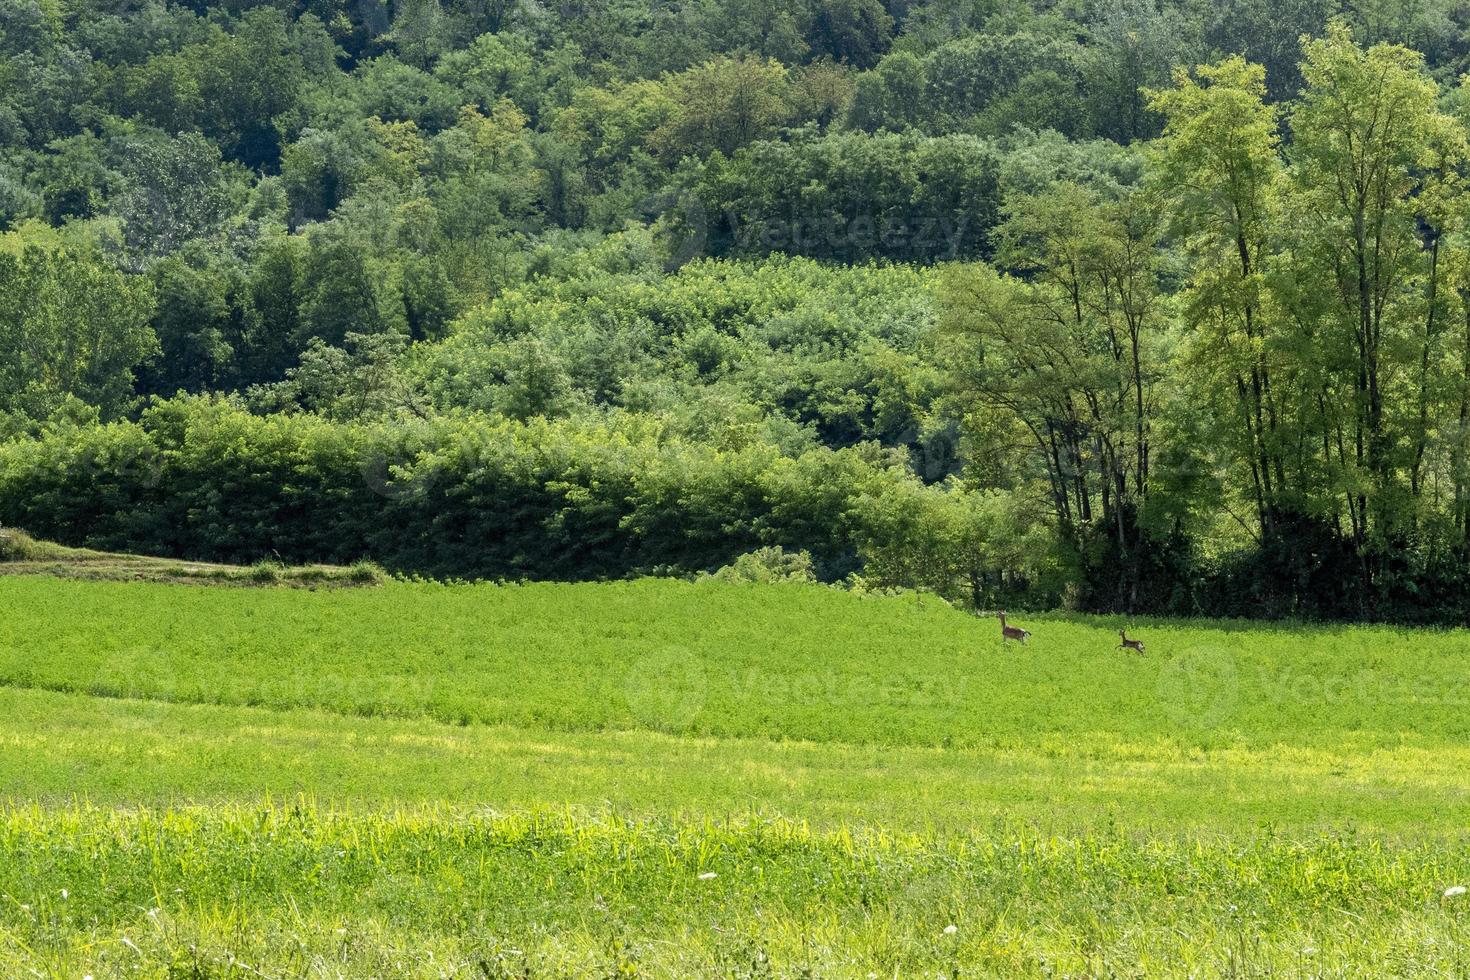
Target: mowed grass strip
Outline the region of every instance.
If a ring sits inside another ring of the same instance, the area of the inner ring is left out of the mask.
[[[168,805],[311,796],[325,804],[373,810],[405,804],[526,810],[552,805],[637,818],[721,819],[753,815],[804,820],[816,828],[881,827],[897,832],[948,833],[1022,826],[1058,833],[1091,833],[1104,826],[1157,833],[1251,834],[1266,828],[1295,835],[1342,831],[1391,835],[1396,839],[1446,839],[1468,831],[1464,815],[1470,808],[1470,748],[1408,740],[1394,749],[1349,743],[1333,748],[1184,748],[1164,740],[1134,743],[1118,737],[1048,738],[1024,747],[947,749],[679,736],[644,731],[550,732],[506,726],[450,726],[427,720],[367,719],[313,711],[186,705],[0,689],[0,799],[61,804]]]
[[[0,576],[39,575],[96,580],[165,582],[256,587],[279,586],[311,588],[375,586],[387,579],[384,571],[365,561],[352,566],[307,565],[290,567],[273,561],[264,561],[248,566],[184,561],[69,547],[35,539],[15,529],[0,528]]]
[[[80,581],[25,576],[0,578],[0,685],[190,703],[316,708],[351,715],[430,719],[453,724],[504,724],[558,731],[657,730],[684,734],[902,746],[998,747],[1031,745],[1039,737],[1109,733],[1135,742],[1164,738],[1189,746],[1336,746],[1345,739],[1392,748],[1405,734],[1457,743],[1470,735],[1470,634],[1357,627],[1250,626],[1182,621],[1133,623],[1133,633],[1147,640],[1148,656],[1117,650],[1117,620],[1049,616],[1015,617],[1034,631],[1030,644],[1001,644],[997,622],[910,598],[872,598],[814,586],[745,586],[660,580],[602,584],[453,585],[390,583],[379,589],[316,592]]]
[[[286,806],[124,811],[23,808],[0,812],[0,971],[6,975],[335,976],[909,976],[923,972],[1025,975],[1463,975],[1470,966],[1470,904],[1444,891],[1470,876],[1470,850],[1429,845],[1388,848],[1349,837],[1289,841],[1263,834],[1244,839],[1150,838],[1105,831],[1069,838],[1029,833],[924,837],[878,832],[818,832],[782,821],[638,822],[554,813],[479,815],[415,812],[347,815],[300,803]]]

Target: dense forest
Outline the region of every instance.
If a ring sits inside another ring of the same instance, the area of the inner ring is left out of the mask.
[[[579,579],[711,571],[759,549],[807,552],[818,577],[866,588],[917,588],[969,605],[1460,622],[1470,617],[1470,124],[1460,78],[1470,67],[1470,5],[1453,0],[797,0],[353,0],[170,3],[159,0],[0,0],[0,522],[71,543],[205,559],[376,560],[405,574]]]

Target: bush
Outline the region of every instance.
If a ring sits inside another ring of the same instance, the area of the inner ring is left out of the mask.
[[[271,584],[279,582],[287,572],[286,566],[281,562],[273,560],[263,560],[252,564],[249,568],[246,576],[249,580],[258,584]]]
[[[242,565],[271,554],[286,564],[349,564],[369,557],[396,573],[459,578],[583,580],[637,575],[659,567],[687,575],[735,565],[739,556],[768,547],[784,549],[773,568],[835,580],[853,571],[882,526],[863,529],[868,500],[918,486],[898,455],[865,443],[843,450],[812,448],[795,455],[755,438],[733,449],[682,441],[655,418],[619,414],[590,419],[519,422],[479,415],[371,425],[338,423],[307,415],[256,417],[224,400],[183,398],[153,403],[139,421],[52,431],[35,438],[0,445],[0,521],[23,523],[52,540],[105,549]],[[269,578],[276,570],[262,565],[251,573]],[[740,564],[742,575],[769,557]]]
[[[0,562],[36,560],[40,555],[42,548],[35,540],[25,533],[16,529],[0,527]]]
[[[360,585],[375,585],[380,584],[385,580],[386,575],[382,568],[374,562],[366,560],[360,560],[351,564],[343,577],[345,581]]]
[[[811,556],[807,551],[790,552],[778,546],[764,548],[739,556],[734,562],[709,575],[708,579],[724,582],[767,583],[786,582],[813,583],[817,581]]]

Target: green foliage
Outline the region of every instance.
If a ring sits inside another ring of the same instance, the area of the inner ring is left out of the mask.
[[[45,546],[23,532],[13,528],[0,528],[0,561],[13,562],[35,560],[45,554]]]
[[[561,578],[613,577],[653,568],[712,570],[763,544],[809,550],[826,577],[842,577],[852,568],[868,495],[913,481],[897,460],[862,446],[838,451],[810,447],[793,456],[759,437],[726,444],[684,441],[647,417],[516,422],[478,416],[364,424],[332,422],[318,415],[252,415],[221,401],[154,402],[138,423],[59,429],[0,446],[0,513],[37,533],[73,544],[216,561],[248,562],[270,553],[290,562],[350,562],[369,556],[392,569],[449,576]],[[356,409],[338,401],[327,411],[357,419]]]
[[[996,156],[989,146],[974,137],[843,134],[808,140],[755,143],[729,158],[717,154],[689,178],[689,190],[698,204],[697,214],[683,216],[683,221],[700,220],[701,227],[684,231],[701,233],[710,252],[716,255],[760,255],[783,252],[842,262],[859,262],[869,258],[927,262],[989,255],[989,234],[1000,206]]]
[[[147,285],[116,272],[94,251],[68,245],[34,241],[26,231],[0,236],[0,411],[43,418],[69,397],[85,400],[109,416],[119,414],[133,399],[133,371],[158,348],[148,323],[154,297]]]
[[[1238,621],[1140,620],[1047,614],[1009,616],[1033,633],[1025,649],[1003,644],[997,619],[906,596],[882,597],[799,583],[652,579],[612,583],[451,584],[386,582],[378,589],[233,589],[18,576],[0,580],[0,609],[10,642],[0,647],[0,678],[13,687],[198,704],[202,703],[573,732],[663,731],[715,738],[793,740],[823,744],[985,750],[1008,744],[1088,756],[1082,746],[1161,743],[1180,751],[1383,753],[1398,765],[1406,725],[1412,723],[1414,756],[1442,748],[1463,759],[1463,631],[1421,631],[1374,627],[1251,626]],[[767,551],[760,573],[801,571],[789,547],[779,559]],[[1146,639],[1147,655],[1118,651],[1118,627]],[[255,567],[266,580],[287,574],[272,559]],[[1313,813],[1308,823],[1335,824],[1333,816]],[[1451,827],[1454,819],[1440,812],[1432,826]],[[1445,759],[1435,779],[1458,770]],[[1365,799],[1376,818],[1394,818]]]
[[[319,956],[352,973],[437,976],[446,970],[566,973],[632,962],[659,974],[721,974],[747,962],[846,973],[966,970],[1028,974],[1153,963],[1161,976],[1244,968],[1291,974],[1305,960],[1347,972],[1454,973],[1466,933],[1456,885],[1469,875],[1453,798],[1465,791],[1463,633],[1029,616],[1030,644],[1003,647],[996,622],[909,597],[880,598],[797,584],[655,581],[497,586],[391,582],[372,590],[245,589],[22,577],[0,581],[0,767],[11,804],[0,813],[0,891],[13,897],[0,970],[106,974],[121,969],[292,970],[298,956]],[[1146,657],[1116,649],[1121,625],[1147,641]]]
[[[738,557],[732,564],[718,570],[710,575],[711,579],[722,582],[769,583],[780,582],[811,583],[816,581],[811,555],[803,551],[791,552],[777,546],[757,550]]]
[[[348,332],[345,348],[330,347],[317,337],[300,356],[300,363],[287,371],[284,381],[250,389],[249,398],[252,407],[261,412],[275,412],[302,409],[336,421],[363,421],[380,419],[406,413],[421,413],[415,394],[398,369],[405,343],[402,336],[394,333],[364,335]]]
[[[810,261],[781,259],[758,263],[696,262],[667,277],[638,258],[633,269],[621,266],[626,254],[602,247],[569,279],[539,278],[468,314],[445,342],[418,353],[415,368],[440,409],[494,410],[513,417],[570,415],[586,404],[665,413],[678,428],[705,441],[737,443],[761,432],[784,442],[788,438],[768,415],[808,428],[827,445],[844,446],[868,439],[917,448],[935,395],[936,370],[927,363],[921,344],[932,318],[931,274],[908,268],[831,269]],[[753,411],[707,420],[707,410],[726,411],[731,402]]]
[[[865,974],[875,971],[1042,976],[1053,970],[1124,969],[1145,961],[1159,977],[1247,969],[1264,973],[1317,969],[1433,976],[1458,970],[1465,931],[1458,902],[1442,896],[1445,882],[1463,880],[1465,864],[1447,841],[1384,846],[1349,836],[1287,841],[1263,831],[1223,839],[1207,834],[1136,838],[1105,827],[1081,834],[1045,835],[1030,828],[893,836],[865,827],[816,831],[796,821],[722,817],[705,821],[554,812],[349,812],[300,799],[290,803],[103,809],[14,807],[0,824],[5,889],[24,898],[0,965],[20,974],[41,966],[105,974],[121,964],[176,976],[212,976],[233,970],[287,971],[298,958],[321,959],[350,974],[434,977],[445,971],[490,977],[561,976]],[[235,909],[228,924],[214,910],[228,903]],[[1415,942],[1403,940],[1404,920],[1413,920]],[[1005,917],[993,914],[998,894],[1007,901]],[[589,926],[587,909],[611,908]]]
[[[202,136],[186,132],[174,139],[147,137],[130,142],[123,153],[123,185],[112,210],[123,222],[128,246],[144,256],[162,256],[172,253],[190,241],[210,238],[220,233],[237,205],[244,174],[222,166],[218,147]]]
[[[729,513],[690,524],[699,547],[611,548],[644,527],[635,507],[611,504],[592,521],[595,559],[552,563],[593,576],[655,566],[706,570],[791,531],[829,579],[856,573],[883,588],[924,588],[973,604],[1004,595],[1092,607],[1462,619],[1470,538],[1470,423],[1463,92],[1470,42],[1449,0],[1327,2],[1043,5],[1025,0],[719,0],[675,7],[646,0],[540,7],[503,0],[101,7],[22,4],[0,18],[0,383],[0,433],[65,441],[87,417],[135,420],[146,396],[211,395],[265,415],[319,415],[335,426],[465,425],[578,427],[589,442],[634,428],[706,454],[750,454],[692,494],[730,492]],[[906,469],[915,479],[881,496],[886,530],[866,542],[842,505],[798,487],[793,497],[817,508],[774,531],[758,524],[770,500],[749,490],[766,458]],[[411,560],[406,567],[539,574],[559,534],[536,505],[529,538],[489,563]],[[975,499],[1012,501],[1017,526],[965,530]],[[133,532],[90,528],[85,506],[65,534],[127,543]],[[218,519],[199,549],[259,538]],[[348,532],[349,558],[379,545]],[[648,492],[679,494],[660,470]],[[1025,562],[1004,541],[1030,541]]]
[[[37,541],[19,530],[0,528],[0,562],[6,563],[0,573],[8,576],[45,575],[68,579],[133,582],[138,581],[226,585],[284,585],[310,588],[347,585],[363,586],[382,584],[386,574],[371,562],[360,561],[348,567],[314,565],[288,566],[274,559],[266,559],[247,567],[173,560],[68,547],[45,541]]]

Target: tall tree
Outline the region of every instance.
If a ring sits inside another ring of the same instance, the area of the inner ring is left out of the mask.
[[[1010,216],[1002,227],[999,259],[1024,277],[1003,276],[983,267],[955,267],[948,271],[942,294],[947,332],[961,344],[955,377],[983,414],[1003,420],[995,432],[1008,441],[1017,425],[1033,446],[1016,464],[1021,473],[1033,467],[1045,476],[1059,530],[1097,583],[1107,582],[1105,604],[1129,607],[1137,600],[1147,548],[1142,512],[1149,493],[1150,448],[1159,339],[1166,322],[1160,305],[1156,216],[1140,194],[1109,201],[1078,185],[1058,184],[1042,195],[1022,195],[1009,202]]]
[[[1216,437],[1249,472],[1249,485],[1260,535],[1273,535],[1288,491],[1282,454],[1289,441],[1282,432],[1284,421],[1273,371],[1273,350],[1281,344],[1268,278],[1277,259],[1283,173],[1275,111],[1265,104],[1264,70],[1237,57],[1198,68],[1194,74],[1176,71],[1173,89],[1151,93],[1150,106],[1164,118],[1164,135],[1157,141],[1152,183],[1167,205],[1189,263],[1182,300],[1188,332],[1187,354],[1197,371],[1197,394],[1203,404],[1211,404]]]
[[[157,350],[157,342],[148,324],[153,299],[147,282],[115,271],[96,255],[73,246],[28,242],[24,231],[0,236],[0,412],[16,412],[35,417],[45,416],[69,396],[99,407],[105,416],[115,416],[125,410],[133,397],[133,371]]]
[[[1362,550],[1375,528],[1387,539],[1403,533],[1410,511],[1403,502],[1406,449],[1419,414],[1414,387],[1424,380],[1417,353],[1436,341],[1444,191],[1459,169],[1463,138],[1456,123],[1437,110],[1438,88],[1426,75],[1420,55],[1396,45],[1378,44],[1364,51],[1341,21],[1332,23],[1325,37],[1305,44],[1304,94],[1291,111],[1291,208],[1301,221],[1300,240],[1294,243],[1294,277],[1313,286],[1302,295],[1318,301],[1318,364],[1338,368],[1328,381],[1348,423],[1342,464],[1352,479],[1346,502],[1355,541]]]

